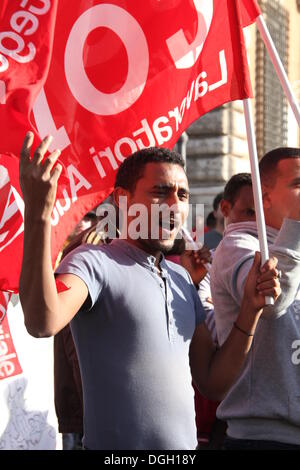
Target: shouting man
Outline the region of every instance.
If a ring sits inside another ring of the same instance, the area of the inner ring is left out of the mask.
[[[195,423],[192,378],[202,392],[216,399],[221,399],[238,376],[252,343],[252,337],[244,335],[240,329],[254,332],[267,294],[277,298],[280,292],[275,259],[268,260],[263,274],[260,269],[260,258],[257,254],[248,278],[237,324],[220,350],[216,350],[204,322],[205,317],[201,303],[188,273],[181,267],[165,260],[164,256],[173,246],[176,236],[187,216],[189,196],[188,184],[181,156],[166,149],[153,148],[141,150],[125,160],[117,173],[114,196],[127,221],[122,237],[105,246],[81,246],[63,260],[56,275],[69,289],[58,294],[51,264],[50,247],[51,215],[56,195],[57,183],[62,167],[57,162],[59,150],[43,158],[52,139],[45,138],[31,157],[32,133],[27,133],[21,153],[20,166],[20,182],[25,204],[25,222],[23,262],[20,283],[20,295],[27,329],[32,336],[41,337],[54,335],[70,321],[80,363],[84,395],[84,446],[88,449],[194,449],[197,443]],[[145,236],[138,236],[130,230],[134,225],[134,211],[138,207],[144,209]],[[159,216],[156,226],[152,218],[154,204],[163,204],[170,209],[169,225]]]

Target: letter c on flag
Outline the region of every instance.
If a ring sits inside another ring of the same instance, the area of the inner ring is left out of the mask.
[[[178,31],[172,36],[166,40],[168,48],[177,69],[186,69],[194,66],[201,52],[210,28],[213,16],[213,0],[192,0],[197,11],[198,21],[198,27],[195,39],[192,44],[188,43],[186,38],[182,29]]]
[[[67,81],[72,94],[83,107],[92,113],[105,116],[117,114],[127,109],[134,104],[143,92],[147,78],[149,66],[149,54],[147,42],[143,31],[135,19],[125,10],[115,5],[107,4],[99,4],[85,11],[76,21],[71,31],[66,45],[65,56],[65,72]],[[89,33],[99,27],[109,28],[117,34],[123,42],[128,56],[128,71],[126,82],[116,93],[104,93],[97,89],[90,81],[84,69],[83,56],[84,43]]]

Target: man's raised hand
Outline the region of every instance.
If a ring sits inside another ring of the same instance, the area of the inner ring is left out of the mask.
[[[51,215],[55,201],[57,189],[57,182],[62,170],[62,164],[56,163],[60,155],[60,150],[56,150],[44,158],[47,151],[52,140],[52,136],[45,137],[35,151],[31,159],[31,154],[34,137],[33,132],[28,132],[25,137],[20,156],[20,172],[19,170],[20,185],[25,205],[25,215],[31,219],[37,221],[50,221]]]

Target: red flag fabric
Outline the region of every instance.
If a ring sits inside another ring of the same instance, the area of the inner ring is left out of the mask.
[[[4,292],[0,292],[0,380],[8,378],[22,373],[22,369],[20,365],[16,351],[13,342],[10,331],[8,320],[6,313],[11,294]]]
[[[17,292],[21,264],[23,240],[23,203],[19,186],[19,176],[18,171],[19,161],[18,156],[27,130],[32,130],[36,137],[34,146],[39,143],[40,138],[30,117],[31,111],[36,98],[47,78],[51,57],[56,16],[57,0],[43,0],[39,2],[27,1],[3,0],[1,4],[0,11],[0,126],[1,130],[0,151],[0,289]]]
[[[50,67],[48,72],[54,26],[54,14],[57,2],[46,0],[26,2],[22,2],[23,12],[19,1],[10,0],[1,15],[6,20],[7,44],[0,38],[0,59],[4,65],[9,61],[9,66],[0,75],[3,86],[0,123],[7,137],[0,144],[0,153],[11,152],[16,154],[30,123],[34,122],[40,136],[52,134],[54,138],[51,149],[59,148],[63,151],[59,160],[65,168],[59,182],[58,195],[52,216],[52,254],[53,264],[65,238],[83,214],[99,203],[112,191],[117,168],[128,155],[141,148],[152,146],[164,146],[172,148],[181,134],[194,120],[214,108],[229,101],[246,98],[252,95],[242,29],[244,25],[238,1],[210,0],[152,0],[145,2],[134,0],[89,1],[73,0],[71,9],[69,2],[58,2]],[[0,278],[3,285],[16,290],[19,264],[13,276],[8,275],[9,262],[6,248],[0,252]],[[47,81],[36,98],[30,118],[27,112],[48,71]],[[52,23],[42,29],[40,21],[48,19]],[[33,43],[36,50],[34,58],[28,62]],[[16,50],[14,60],[4,51]],[[11,130],[22,128],[24,132],[19,133]],[[16,74],[11,64],[16,61]],[[34,83],[34,72],[38,78]]]
[[[17,292],[18,288],[18,282],[21,265],[23,242],[24,223],[23,222],[24,206],[19,185],[19,162],[18,158],[12,155],[0,155],[0,290]]]
[[[34,102],[47,77],[51,56],[56,15],[57,0],[42,0],[41,2],[31,1],[4,0],[0,12],[0,118],[1,132],[0,153],[9,152],[19,156],[21,142],[24,138],[26,130],[35,130],[29,118]]]
[[[261,11],[259,6],[256,0],[241,0],[241,9],[242,23],[245,28],[254,22],[255,22],[256,18],[261,14]]]

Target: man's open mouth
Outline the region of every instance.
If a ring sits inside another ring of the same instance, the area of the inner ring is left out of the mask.
[[[162,234],[167,236],[168,238],[173,235],[173,233],[177,232],[178,229],[180,225],[180,217],[173,214],[167,213],[160,213],[159,216],[159,226],[162,231]]]

